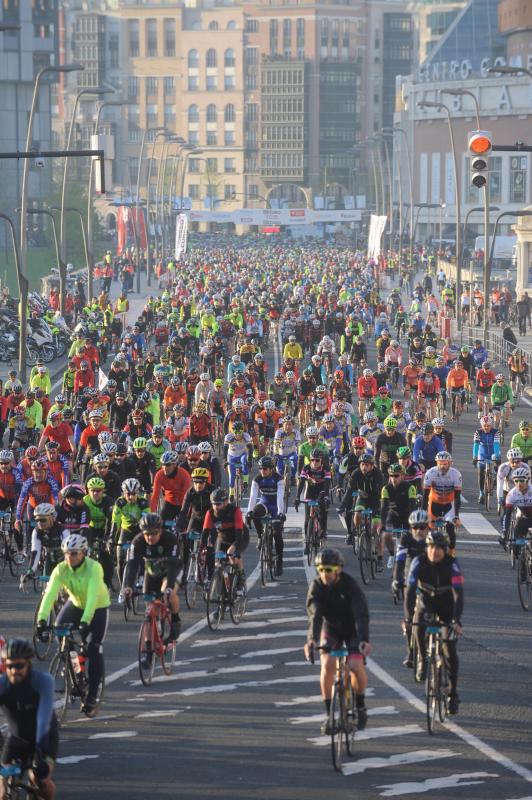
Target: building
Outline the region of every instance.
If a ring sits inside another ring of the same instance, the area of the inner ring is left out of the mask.
[[[438,44],[458,15],[467,5],[467,0],[413,0],[407,9],[412,13],[416,32],[416,39],[415,48],[419,64],[424,63]]]

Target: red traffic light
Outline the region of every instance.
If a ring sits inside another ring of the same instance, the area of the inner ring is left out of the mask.
[[[468,150],[471,155],[487,155],[491,152],[492,146],[492,136],[491,132],[485,131],[474,131],[468,133]]]

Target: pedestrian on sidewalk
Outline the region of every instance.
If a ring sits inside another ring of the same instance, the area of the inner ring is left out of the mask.
[[[504,361],[506,362],[510,354],[518,343],[517,339],[513,331],[508,322],[501,322],[502,336],[505,342],[506,342],[504,356]]]
[[[530,316],[530,299],[526,292],[516,303],[517,313],[518,317],[519,335],[526,336],[527,322]]]

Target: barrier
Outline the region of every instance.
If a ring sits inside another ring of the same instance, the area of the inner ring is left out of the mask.
[[[531,352],[527,350],[508,342],[499,334],[489,330],[486,346],[488,350],[490,360],[495,364],[499,365],[507,370],[509,356],[516,350],[526,358],[528,364],[530,365],[531,361]],[[462,344],[466,344],[472,347],[475,340],[479,339],[483,342],[484,338],[484,329],[466,326],[462,330]]]

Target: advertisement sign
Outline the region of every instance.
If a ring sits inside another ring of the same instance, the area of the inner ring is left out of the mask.
[[[188,219],[186,214],[179,214],[177,218],[175,242],[175,259],[180,260],[186,252],[188,224]]]
[[[292,225],[307,225],[317,223],[352,223],[361,221],[361,211],[356,209],[348,210],[318,210],[306,208],[298,209],[241,209],[230,211],[190,211],[187,215],[190,222],[215,222],[221,224],[227,223],[273,227]]]

